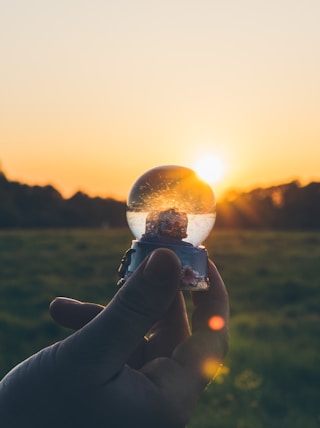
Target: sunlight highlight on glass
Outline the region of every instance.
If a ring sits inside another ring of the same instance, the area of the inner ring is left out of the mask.
[[[220,316],[216,315],[211,317],[208,322],[208,325],[211,330],[213,330],[217,331],[223,329],[224,325],[225,327],[225,322],[223,318]]]

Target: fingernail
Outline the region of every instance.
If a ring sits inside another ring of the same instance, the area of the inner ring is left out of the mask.
[[[78,305],[82,303],[82,302],[79,301],[71,298],[63,297],[56,297],[50,304],[49,309],[50,307],[50,310],[54,309],[56,306],[60,306],[66,304],[69,306],[72,305]]]

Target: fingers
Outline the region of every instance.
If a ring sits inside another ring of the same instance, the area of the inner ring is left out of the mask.
[[[192,318],[192,328],[193,332],[192,336],[183,343],[177,347],[173,354],[173,358],[190,373],[193,373],[198,380],[200,388],[204,387],[207,382],[215,375],[228,349],[228,335],[229,307],[228,298],[225,286],[214,264],[210,261],[209,268],[210,289],[206,292],[194,292],[192,296],[195,306]]]
[[[56,322],[64,327],[76,330],[80,329],[98,315],[105,307],[101,305],[81,302],[73,299],[62,297],[58,297],[52,301],[49,308],[50,313],[52,317]],[[143,338],[126,363],[131,367],[137,369],[141,368],[145,364],[146,358],[146,348],[148,342],[146,338]]]
[[[100,382],[106,381],[121,369],[152,325],[161,318],[170,306],[176,294],[179,283],[181,265],[177,257],[172,251],[165,249],[157,249],[148,259],[144,261],[126,282],[107,307],[90,322],[77,332],[62,342],[59,353],[60,358],[72,358],[73,366],[80,366],[82,375],[85,375],[86,367],[90,367],[90,377],[98,376]]]
[[[180,343],[190,336],[190,330],[184,298],[182,292],[178,292],[175,297],[174,300],[169,309],[161,320],[153,326],[146,348],[146,362],[155,358],[166,356],[167,357],[171,356],[173,351],[179,343]]]
[[[224,327],[228,327],[229,317],[229,301],[227,291],[223,281],[216,267],[211,260],[209,263],[209,274],[210,286],[208,291],[204,292],[192,292],[192,299],[195,307],[192,316],[192,329],[193,331],[210,329],[219,330]]]
[[[52,317],[56,322],[64,327],[70,328],[76,330],[80,329],[98,315],[98,314],[105,308],[101,305],[90,303],[85,303],[72,299],[62,297],[58,297],[51,302],[49,309],[50,313]]]

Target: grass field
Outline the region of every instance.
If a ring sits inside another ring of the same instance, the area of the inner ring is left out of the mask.
[[[215,231],[206,242],[211,257],[216,263],[228,287],[231,306],[231,344],[224,368],[215,382],[203,393],[189,428],[313,428],[320,427],[320,345],[320,325],[319,321],[320,293],[320,232],[220,231]],[[18,362],[43,347],[66,336],[70,333],[53,323],[48,314],[48,305],[55,296],[62,295],[105,304],[116,291],[117,267],[124,250],[130,245],[131,235],[127,230],[102,230],[0,231],[0,378]]]

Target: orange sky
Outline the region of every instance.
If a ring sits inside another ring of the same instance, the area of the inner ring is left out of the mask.
[[[7,177],[32,184],[52,184],[67,197],[79,189],[95,195],[125,198],[134,180],[147,169],[160,164],[179,164],[192,167],[197,157],[210,152],[223,160],[226,168],[224,179],[214,185],[218,193],[230,187],[247,189],[253,186],[275,184],[295,179],[304,181],[320,180],[320,83],[320,2],[316,0],[271,0],[267,2],[253,0],[199,1],[166,0],[150,2],[122,0],[105,2],[101,0],[53,2],[10,0],[0,5],[0,64],[1,70],[0,93],[0,160]]]

